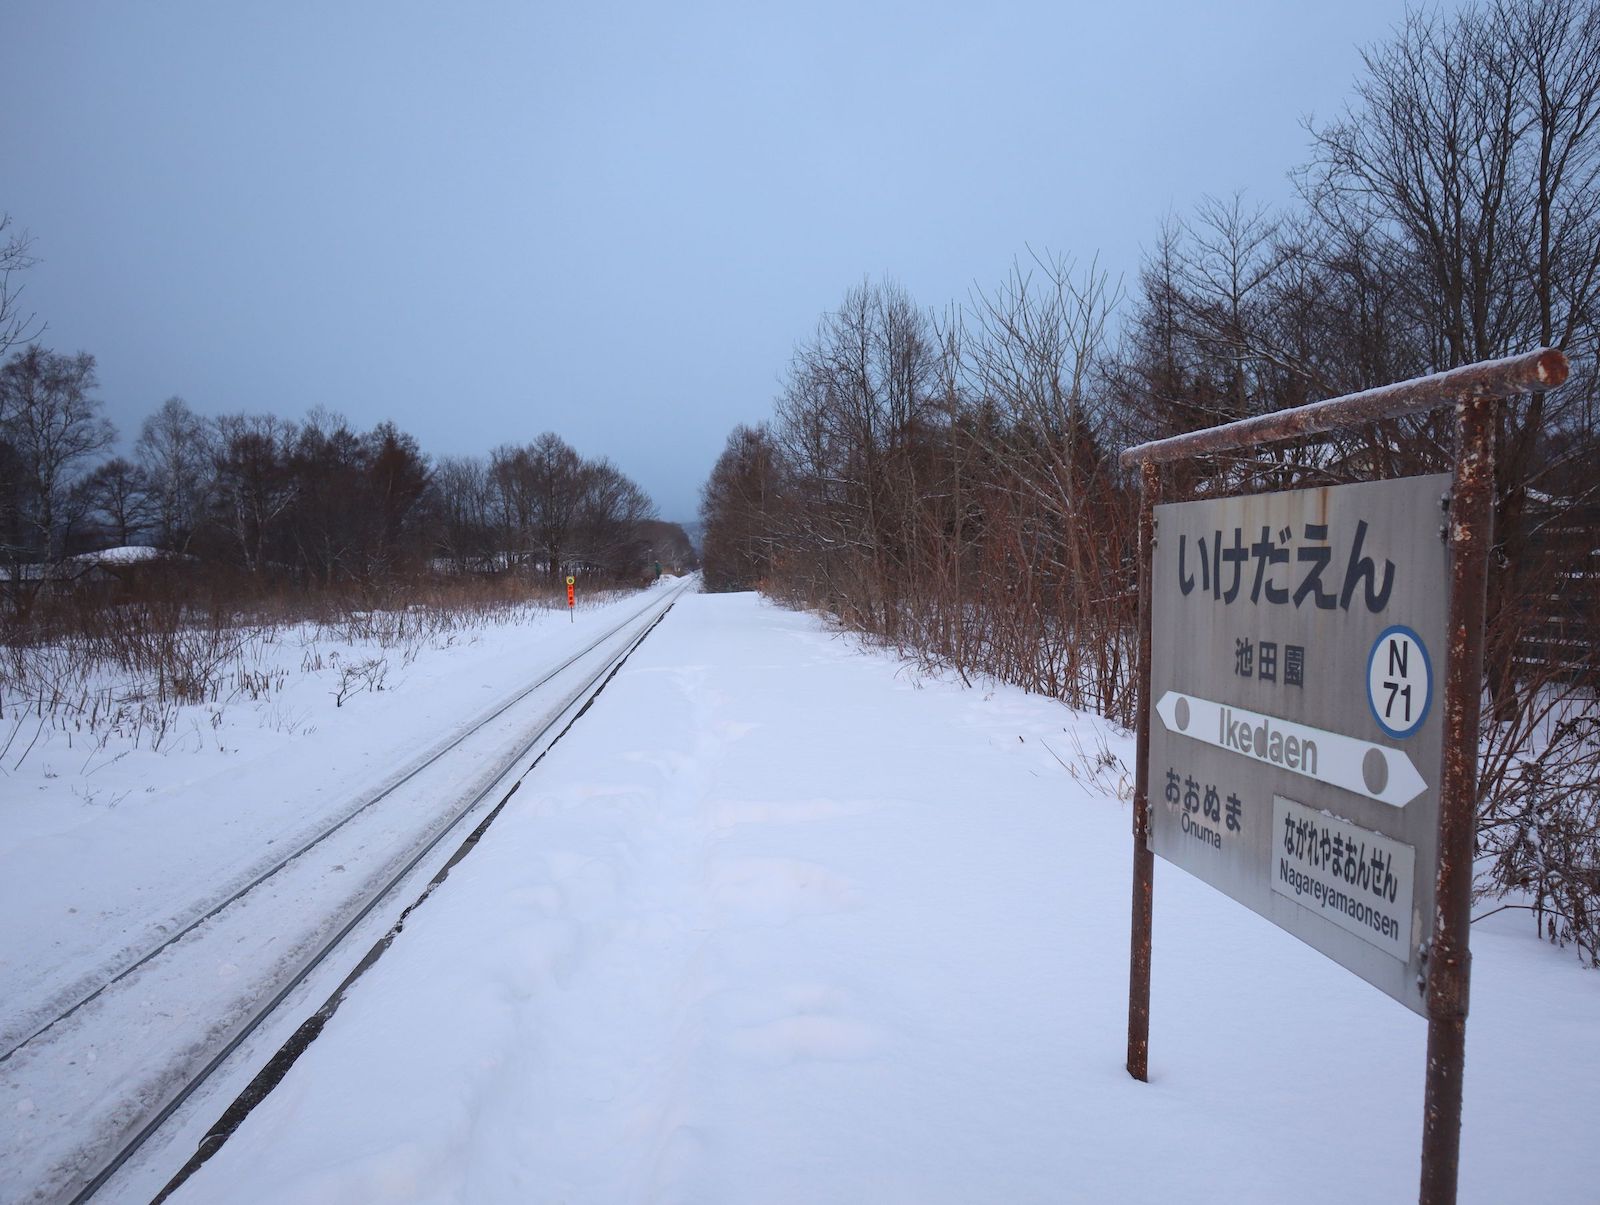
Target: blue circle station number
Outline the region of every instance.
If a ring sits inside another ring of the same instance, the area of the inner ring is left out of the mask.
[[[1421,638],[1409,628],[1397,625],[1387,629],[1379,635],[1369,655],[1367,671],[1367,692],[1370,709],[1379,727],[1392,738],[1411,737],[1422,725],[1430,709],[1433,680],[1430,659]]]

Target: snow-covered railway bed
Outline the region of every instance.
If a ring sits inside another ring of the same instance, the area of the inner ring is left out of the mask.
[[[1008,688],[924,673],[747,595],[687,597],[513,797],[470,856],[420,906],[269,1093],[252,1093],[221,1127],[222,1100],[162,1165],[124,1169],[106,1199],[149,1202],[205,1133],[217,1134],[169,1205],[302,1205],[306,1202],[795,1202],[895,1202],[1336,1203],[1416,1200],[1426,1023],[1312,949],[1188,875],[1158,870],[1151,1083],[1136,1083],[1124,1071],[1130,899],[1129,807],[1116,788],[1132,742],[1095,719]],[[1594,1024],[1600,981],[1502,915],[1475,930],[1460,1205],[1595,1200],[1594,1117],[1600,1106]]]
[[[29,999],[8,994],[0,1059],[0,1114],[7,1118],[0,1158],[0,1201],[57,1201],[85,1197],[216,1071],[227,1093],[294,1023],[303,1000],[320,1001],[450,856],[466,833],[488,812],[682,592],[680,586],[611,610],[605,623],[562,644],[520,688],[427,746],[372,787],[269,841],[266,852],[169,915],[150,922],[107,961],[66,981],[39,978]],[[250,1036],[285,1002],[293,1018],[274,1018],[254,1041]]]

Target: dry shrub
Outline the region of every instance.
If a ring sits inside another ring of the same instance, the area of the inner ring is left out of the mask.
[[[220,722],[221,707],[236,699],[265,702],[286,686],[288,673],[267,656],[286,631],[301,628],[301,672],[318,672],[331,664],[339,670],[336,705],[358,692],[383,690],[390,665],[386,655],[338,665],[336,652],[324,657],[319,644],[362,644],[398,654],[400,667],[409,666],[423,648],[446,646],[471,629],[519,622],[566,601],[552,586],[509,575],[450,578],[430,576],[388,586],[376,602],[371,592],[305,591],[273,579],[189,566],[157,566],[115,590],[63,592],[35,600],[23,615],[10,614],[0,629],[0,742],[0,762],[15,770],[47,731],[61,732],[101,749],[113,738],[157,750],[168,743],[184,706],[211,704],[213,728]]]
[[[1480,780],[1481,811],[1477,835],[1481,872],[1475,896],[1478,901],[1498,901],[1478,918],[1508,909],[1527,910],[1541,936],[1562,947],[1572,943],[1591,965],[1600,967],[1600,714],[1593,689],[1552,667],[1520,691],[1511,719],[1499,720],[1486,708]]]

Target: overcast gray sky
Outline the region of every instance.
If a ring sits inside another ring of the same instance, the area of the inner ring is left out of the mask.
[[[1043,3],[449,3],[148,3],[0,0],[0,207],[36,239],[25,299],[48,322],[47,345],[96,355],[107,411],[125,433],[174,393],[203,413],[266,409],[293,418],[320,403],[365,426],[390,417],[434,454],[478,452],[554,429],[587,455],[608,455],[652,494],[665,518],[692,519],[700,486],[733,424],[765,418],[793,345],[864,275],[895,277],[926,307],[996,283],[1027,245],[1072,253],[1132,279],[1165,214],[1239,187],[1268,204],[1291,197],[1286,171],[1305,157],[1304,115],[1331,115],[1349,94],[1360,46],[1385,39],[1404,11],[1397,0]]]

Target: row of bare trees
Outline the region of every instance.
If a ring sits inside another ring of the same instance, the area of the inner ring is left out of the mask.
[[[1489,616],[1483,854],[1494,863],[1485,890],[1535,912],[1548,935],[1600,956],[1600,712],[1594,700],[1600,627],[1600,435],[1596,360],[1600,347],[1600,7],[1577,0],[1499,0],[1453,12],[1412,12],[1387,43],[1369,49],[1346,112],[1310,130],[1310,159],[1295,172],[1300,203],[1277,213],[1233,197],[1208,199],[1161,230],[1127,299],[1099,267],[1032,252],[997,286],[937,313],[920,309],[894,284],[864,282],[798,346],[770,424],[735,430],[703,493],[706,582],[828,607],[849,623],[962,670],[989,674],[1132,720],[1134,485],[1115,464],[1120,446],[1546,345],[1564,349],[1574,370],[1563,390],[1513,399],[1502,409],[1497,436],[1496,533]],[[1168,497],[1437,471],[1451,463],[1446,417],[1377,424],[1333,441],[1188,466],[1168,481]]]
[[[1106,453],[1107,399],[1097,374],[1115,295],[1102,271],[1076,273],[1065,260],[1040,258],[966,309],[927,315],[892,283],[854,287],[795,353],[772,424],[735,430],[704,491],[705,565],[709,588],[763,587],[796,603],[826,606],[853,625],[967,671],[986,672],[1124,719],[1129,718],[1132,499]]]
[[[505,566],[538,566],[553,580],[576,562],[620,575],[642,568],[653,556],[655,510],[647,495],[607,459],[586,460],[554,433],[545,433],[528,446],[501,445],[487,458],[446,458],[436,472],[442,511],[440,547],[458,572]]]
[[[440,569],[479,574],[524,571],[552,578],[577,568],[618,581],[643,575],[656,543],[669,547],[670,537],[656,530],[654,506],[640,488],[608,460],[587,460],[551,432],[524,446],[502,446],[486,459],[446,458],[434,465],[412,438],[388,422],[361,432],[337,415],[318,409],[297,423],[271,415],[232,414],[206,418],[172,397],[143,422],[131,456],[106,458],[116,434],[100,410],[92,355],[62,355],[30,343],[0,366],[0,552],[15,614],[25,614],[64,557],[109,546],[142,544],[235,570],[242,579],[349,592],[374,601],[400,584]]]
[[[534,573],[552,580],[575,568],[619,581],[640,576],[665,556],[677,570],[691,568],[695,553],[679,526],[661,523],[647,494],[608,459],[588,460],[550,431],[524,446],[503,445],[486,458],[428,458],[413,438],[386,421],[363,433],[339,415],[317,408],[298,424],[271,414],[198,415],[180,398],[170,398],[143,421],[131,457],[111,456],[117,433],[103,416],[92,355],[55,353],[37,342],[44,327],[22,303],[24,274],[35,264],[31,240],[0,213],[0,425],[0,571],[17,615],[26,611],[63,557],[113,546],[146,545],[238,571],[245,583],[271,581],[374,596],[440,568],[463,574]]]

